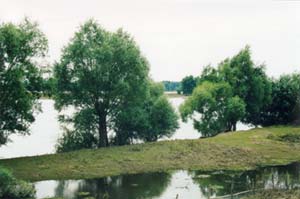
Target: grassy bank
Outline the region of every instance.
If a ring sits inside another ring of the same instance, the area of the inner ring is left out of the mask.
[[[164,92],[165,95],[170,98],[183,98],[181,97],[185,98],[188,96],[181,94],[176,93],[178,92]]]
[[[55,179],[71,179],[92,178],[122,174],[183,169],[200,169],[204,170],[227,169],[237,170],[254,168],[257,166],[268,165],[287,164],[293,161],[300,161],[300,143],[295,142],[291,143],[275,138],[287,134],[300,135],[300,127],[269,127],[271,128],[256,129],[240,132],[221,134],[213,138],[193,140],[186,140],[168,141],[110,148],[94,150],[84,150],[68,153],[39,156],[0,160],[0,165],[11,169],[16,177],[21,179],[33,181]]]
[[[259,192],[253,195],[243,198],[244,199],[299,199],[300,197],[300,190],[264,190],[266,191]]]

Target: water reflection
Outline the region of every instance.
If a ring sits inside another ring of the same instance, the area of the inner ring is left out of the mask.
[[[74,199],[91,196],[98,199],[108,198],[121,199],[129,199],[152,198],[161,195],[168,186],[171,178],[171,174],[167,173],[152,173],[150,174],[127,175],[116,177],[111,177],[98,179],[84,180],[74,181],[76,180],[57,181],[55,187],[48,187],[43,185],[47,184],[52,185],[54,184],[50,181],[42,182],[36,184],[38,198],[49,197],[54,197],[52,196],[61,197],[68,199],[74,198]],[[53,194],[44,194],[44,189],[54,189]]]
[[[196,171],[191,174],[193,179],[195,183],[199,184],[199,187],[204,195],[208,198],[218,196],[226,196],[237,195],[240,193],[251,193],[263,189],[288,189],[299,188],[300,182],[299,174],[300,168],[299,163],[294,163],[286,166],[282,166],[261,168],[253,171],[235,172],[207,172]]]
[[[227,171],[210,172],[196,171],[177,171],[170,173],[152,173],[120,176],[89,180],[46,181],[36,183],[37,194],[38,198],[49,197],[61,197],[69,199],[78,199],[86,197],[93,197],[99,199],[109,198],[110,199],[148,199],[153,198],[158,199],[179,198],[199,198],[205,199],[226,196],[225,198],[239,198],[246,194],[250,194],[258,190],[265,189],[289,189],[300,188],[300,176],[299,178],[300,168],[299,163],[295,163],[287,166],[261,168],[254,171],[235,172]]]

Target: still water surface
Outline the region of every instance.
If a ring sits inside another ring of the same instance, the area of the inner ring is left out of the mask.
[[[38,198],[53,197],[62,197],[68,199],[78,199],[83,198],[81,195],[91,196],[100,199],[104,198],[125,199],[147,199],[190,198],[206,199],[210,197],[223,196],[255,189],[284,188],[299,187],[300,182],[299,177],[299,164],[293,164],[285,167],[277,167],[265,168],[254,171],[240,172],[220,172],[205,173],[198,171],[175,171],[168,173],[148,173],[132,175],[127,175],[97,179],[85,180],[45,181],[35,183]],[[55,143],[62,132],[59,126],[57,119],[58,113],[54,108],[54,104],[53,100],[40,100],[43,112],[38,115],[35,122],[31,127],[31,136],[20,136],[14,135],[10,137],[12,142],[7,145],[0,148],[0,158],[6,158],[54,153],[55,149]],[[170,139],[195,139],[201,136],[193,127],[192,120],[185,123],[179,121],[179,128]],[[177,111],[180,104],[184,102],[184,98],[169,98],[170,101]],[[238,123],[238,130],[247,130],[249,127]],[[239,196],[234,197],[239,199]]]
[[[51,197],[62,197],[66,199],[81,199],[83,195],[100,199],[106,198],[119,199],[187,199],[192,198],[203,199],[214,198],[224,196],[228,196],[222,198],[234,198],[238,199],[257,190],[268,189],[291,189],[300,187],[300,163],[294,163],[287,166],[282,166],[262,168],[252,171],[236,172],[224,171],[212,172],[190,171],[176,171],[168,173],[149,173],[130,175],[126,175],[96,179],[86,180],[45,181],[35,183],[38,198]]]
[[[57,140],[62,133],[62,131],[57,120],[58,112],[54,108],[54,100],[40,100],[41,106],[43,112],[37,115],[36,120],[31,126],[30,130],[31,134],[29,136],[13,135],[9,137],[12,141],[5,146],[1,146],[0,151],[0,158],[8,158],[46,154],[55,152],[55,144]],[[179,127],[173,135],[173,136],[169,138],[162,139],[160,140],[171,139],[196,139],[202,135],[193,128],[193,123],[190,119],[187,123],[183,123],[180,119],[179,122]],[[177,111],[179,106],[186,100],[182,97],[177,97],[175,98],[169,98],[171,103]],[[246,130],[251,128],[247,126],[242,124],[238,124],[238,130]]]

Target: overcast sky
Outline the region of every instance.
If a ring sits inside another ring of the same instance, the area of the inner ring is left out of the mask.
[[[121,27],[132,35],[151,64],[151,76],[156,80],[180,80],[187,75],[198,75],[206,64],[217,64],[226,57],[234,55],[247,44],[251,46],[253,58],[256,63],[265,63],[267,67],[267,74],[277,77],[281,74],[300,71],[300,0],[197,0],[106,0],[0,0],[0,21],[5,22],[11,21],[16,23],[26,16],[39,23],[42,30],[47,36],[49,41],[49,60],[57,60],[60,56],[61,48],[66,45],[80,24],[90,18],[96,19],[104,28],[113,31]]]

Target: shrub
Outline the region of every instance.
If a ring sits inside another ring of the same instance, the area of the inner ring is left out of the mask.
[[[35,193],[36,193],[33,185],[24,181],[16,179],[9,170],[2,168],[0,168],[0,198],[18,199],[27,198],[35,198]]]

